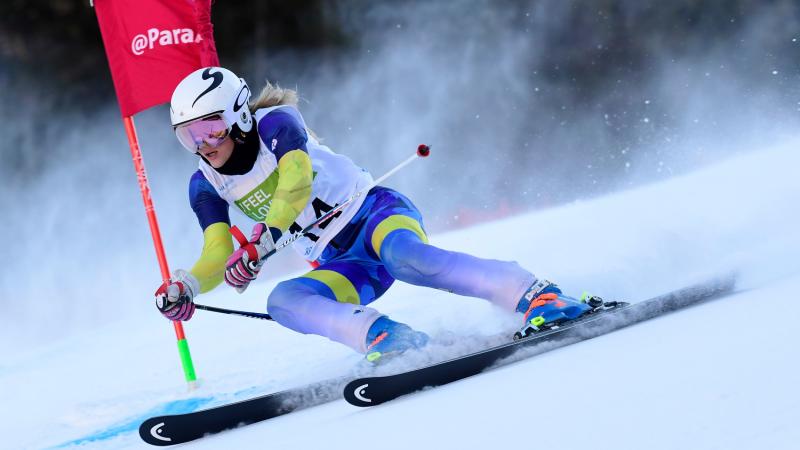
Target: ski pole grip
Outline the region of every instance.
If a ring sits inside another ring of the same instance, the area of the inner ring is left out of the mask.
[[[238,241],[240,247],[244,248],[248,255],[250,261],[254,261],[258,260],[258,253],[238,227],[234,225],[229,229],[234,238]]]
[[[231,226],[229,230],[233,236],[237,241],[239,243],[240,247],[245,245],[249,243],[248,239],[246,237],[237,226],[233,225],[235,226]]]

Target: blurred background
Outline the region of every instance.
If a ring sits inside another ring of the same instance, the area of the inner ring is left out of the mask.
[[[404,1],[381,2],[364,0],[218,1],[211,8],[220,63],[244,77],[255,92],[268,80],[299,91],[304,118],[333,150],[347,155],[377,176],[408,156],[421,141],[433,145],[433,157],[399,172],[388,184],[408,194],[421,209],[432,234],[514,214],[565,204],[664,179],[795,136],[800,114],[800,2],[787,0],[676,0]],[[38,343],[121,316],[154,314],[151,298],[160,278],[95,16],[87,0],[0,1],[0,181],[0,230],[3,267],[0,277],[0,348]],[[180,147],[171,130],[166,105],[138,114],[136,122],[171,268],[189,268],[202,247],[202,234],[188,203],[187,185],[198,161]],[[271,264],[269,276],[280,277],[304,267],[299,258],[286,252]],[[234,221],[248,227],[247,219],[234,215]],[[748,179],[742,183],[764,183],[770,180]]]

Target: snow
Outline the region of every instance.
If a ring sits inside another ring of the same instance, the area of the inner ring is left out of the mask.
[[[408,396],[371,409],[359,409],[341,400],[186,444],[184,448],[276,448],[287,449],[420,448],[677,449],[791,449],[800,441],[800,398],[796,325],[800,317],[794,296],[800,289],[800,237],[796,224],[800,218],[800,179],[796,178],[797,141],[786,145],[741,156],[697,172],[625,192],[432,237],[432,244],[489,257],[516,260],[536,273],[556,281],[568,292],[592,291],[608,298],[642,299],[735,267],[741,272],[741,293],[545,354],[456,383]],[[269,322],[201,312],[185,326],[201,383],[196,391],[185,390],[171,328],[154,310],[83,331],[50,344],[5,354],[0,364],[0,448],[151,448],[140,440],[135,429],[150,413],[198,408],[344,374],[360,361],[358,354],[320,337],[298,335]],[[462,336],[486,335],[516,328],[519,318],[507,316],[484,302],[397,283],[375,306],[393,317],[433,334],[448,330]],[[202,297],[202,303],[261,311],[274,280],[259,281],[240,297],[223,288]]]

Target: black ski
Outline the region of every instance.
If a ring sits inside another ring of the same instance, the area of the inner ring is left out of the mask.
[[[353,405],[364,407],[374,406],[417,391],[427,387],[435,387],[472,376],[490,368],[546,352],[561,347],[592,338],[680,309],[729,294],[735,290],[735,275],[729,275],[668,293],[639,303],[629,304],[597,314],[587,315],[580,319],[546,331],[538,332],[525,338],[477,352],[395,375],[360,378],[348,383],[344,389],[344,398]],[[536,346],[544,341],[549,345]]]
[[[412,371],[384,377],[359,378],[349,383],[357,375],[335,378],[287,390],[191,413],[158,416],[145,420],[139,428],[140,437],[147,443],[158,446],[176,445],[226,430],[247,425],[339,399],[344,395],[348,402],[358,406],[373,406],[429,386],[436,386],[477,374],[511,355],[523,346],[530,347],[525,353],[526,357],[603,334],[659,315],[729,293],[733,290],[735,278],[727,277],[680,290],[640,303],[608,310],[514,342]],[[545,341],[552,343],[545,348],[536,348],[534,344]]]
[[[343,387],[353,376],[331,379],[292,389],[190,413],[152,417],[143,422],[139,428],[140,437],[147,443],[158,446],[166,446],[180,444],[229,429],[247,425],[279,416],[301,409],[322,404],[341,398]]]

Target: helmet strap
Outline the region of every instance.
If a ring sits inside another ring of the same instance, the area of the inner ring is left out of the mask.
[[[243,132],[239,127],[238,124],[234,124],[231,128],[230,136],[231,136],[235,143],[240,145],[244,144],[247,140],[247,133]]]

